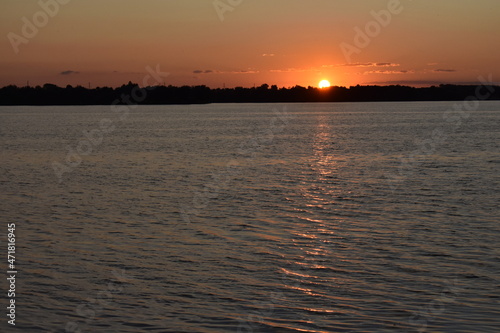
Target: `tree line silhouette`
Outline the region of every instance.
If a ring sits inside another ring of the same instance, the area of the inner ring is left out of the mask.
[[[270,86],[265,84],[258,87],[246,88],[241,87],[212,89],[204,85],[196,86],[160,86],[141,88],[135,83],[130,82],[117,88],[105,87],[99,87],[91,89],[80,86],[73,87],[69,85],[63,88],[52,84],[33,87],[28,86],[22,87],[11,85],[0,88],[0,105],[102,105],[131,103],[136,104],[195,104],[218,103],[263,103],[286,102],[353,102],[388,101],[445,101],[464,100],[469,97],[477,95],[478,86],[472,85],[456,85],[444,84],[437,86],[419,88],[398,85],[382,86],[353,86],[349,87],[333,86],[329,88],[323,88],[295,86],[288,88],[279,88],[275,85]],[[500,86],[485,86],[481,88],[483,92],[489,91],[487,99],[492,100],[500,100]]]

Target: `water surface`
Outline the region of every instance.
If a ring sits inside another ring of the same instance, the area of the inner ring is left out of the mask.
[[[451,117],[452,102],[433,103],[243,104],[181,106],[142,106],[117,115],[106,106],[60,107],[0,107],[0,176],[2,217],[5,223],[16,222],[18,250],[18,327],[27,332],[140,332],[418,332],[499,332],[499,254],[500,102],[483,102],[467,116]]]

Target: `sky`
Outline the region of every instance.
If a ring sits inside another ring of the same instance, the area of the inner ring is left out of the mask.
[[[129,81],[141,83],[148,72],[146,68],[158,68],[171,74],[163,78],[165,85],[206,85],[213,88],[242,86],[247,87],[264,84],[283,86],[316,86],[325,79],[338,86],[403,84],[414,86],[427,86],[445,83],[476,83],[479,76],[492,76],[494,82],[500,82],[500,46],[498,35],[500,28],[500,0],[206,0],[32,0],[1,0],[0,6],[0,86],[13,84],[18,86],[46,84],[96,86],[119,86]]]

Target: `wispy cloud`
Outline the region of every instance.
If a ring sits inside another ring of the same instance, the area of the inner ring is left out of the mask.
[[[375,63],[375,67],[399,67],[400,65],[401,64],[386,62],[382,62],[380,63]]]
[[[65,70],[67,71],[63,71],[58,74],[62,75],[66,75],[77,74],[80,72],[71,70]]]
[[[215,72],[212,70],[194,70],[193,73],[196,74],[210,74]]]
[[[323,71],[328,68],[349,67],[364,68],[368,68],[373,67],[371,68],[384,67],[398,67],[401,65],[397,63],[385,62],[369,62],[365,63],[350,63],[330,65],[324,65],[320,67],[298,68],[293,68],[273,69],[268,72],[275,73],[279,73],[300,72],[319,72]],[[389,73],[391,71],[384,71],[380,70],[380,72],[385,72]],[[374,73],[378,71],[374,71],[372,72],[368,72],[364,73]],[[399,72],[398,70],[393,72]]]
[[[456,70],[454,69],[436,69],[432,71],[436,72],[456,72]]]
[[[247,70],[225,71],[213,70],[195,70],[194,69],[193,74],[252,74],[259,73],[259,71],[249,69]]]
[[[362,73],[365,74],[410,74],[415,73],[415,71],[409,70],[400,70],[396,71],[392,70],[377,70],[375,71],[369,71]]]
[[[276,55],[274,54],[265,54],[267,53],[261,55],[264,57],[273,57]]]
[[[253,70],[242,70],[238,71],[231,71],[226,73],[235,74],[255,74],[260,72],[261,71]]]
[[[326,65],[322,66],[325,68],[340,67],[398,67],[401,65],[397,63],[385,62],[367,62],[365,63],[348,63],[332,65]]]
[[[298,72],[304,72],[313,69],[295,68],[286,68],[284,69],[274,69],[269,71],[272,73],[281,73]]]

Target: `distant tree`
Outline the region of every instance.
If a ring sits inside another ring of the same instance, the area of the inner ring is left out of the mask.
[[[242,87],[218,89],[211,89],[205,85],[176,87],[171,85],[167,86],[157,86],[148,92],[147,97],[139,104],[175,104],[198,103],[230,103],[285,102],[334,102],[391,101],[418,101],[463,100],[476,94],[477,86],[469,85],[456,85],[444,84],[437,86],[418,88],[398,85],[386,86],[362,86],[340,87],[336,86],[326,90],[321,90],[315,87],[310,86],[306,88],[298,85],[287,88],[279,88],[275,85],[262,84],[258,87],[246,88]],[[109,104],[118,99],[124,94],[130,94],[133,89],[140,86],[130,81],[117,88],[106,87],[86,88],[79,85],[75,87],[68,85],[64,88],[49,83],[34,87],[9,85],[0,89],[0,105],[102,105]],[[491,91],[490,100],[500,100],[500,86],[489,86],[484,91]]]
[[[43,89],[52,90],[60,88],[56,85],[48,83],[47,83],[43,85]]]

